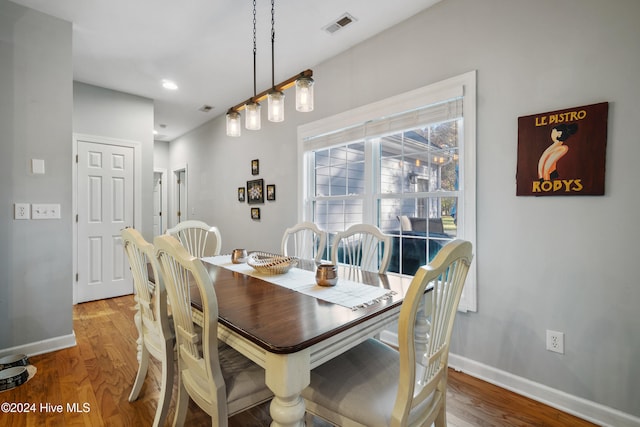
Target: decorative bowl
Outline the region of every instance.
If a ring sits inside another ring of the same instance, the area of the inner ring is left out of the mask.
[[[299,260],[295,257],[286,256],[265,252],[253,252],[248,255],[246,260],[247,264],[259,272],[265,274],[284,274],[292,267],[296,266]]]

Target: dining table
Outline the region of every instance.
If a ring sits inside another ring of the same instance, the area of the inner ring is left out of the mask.
[[[343,267],[338,267],[338,280],[335,286],[317,286],[314,277],[316,262],[299,259],[297,266],[282,274],[275,275],[263,274],[242,263],[234,265],[228,255],[201,258],[212,280],[218,304],[218,338],[265,369],[265,382],[274,395],[270,405],[271,427],[304,426],[305,405],[300,393],[310,382],[311,370],[371,337],[375,336],[398,319],[400,307],[413,277],[390,273],[364,272]],[[201,310],[198,297],[191,295],[194,316]]]

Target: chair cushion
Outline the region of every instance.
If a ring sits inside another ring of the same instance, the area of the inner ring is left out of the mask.
[[[332,412],[340,414],[369,427],[386,426],[390,425],[390,417],[396,398],[400,370],[399,365],[398,352],[374,339],[370,339],[311,371],[311,381],[309,386],[303,391],[302,396],[306,399],[326,408]]]
[[[235,412],[244,410],[251,406],[270,399],[273,395],[265,384],[265,370],[229,346],[221,343],[218,347],[220,365],[226,388],[228,409],[229,416],[233,415]]]

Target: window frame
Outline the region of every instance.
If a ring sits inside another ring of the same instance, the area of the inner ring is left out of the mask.
[[[298,217],[300,221],[310,220],[313,216],[309,193],[315,186],[313,170],[313,156],[307,155],[311,151],[329,147],[333,145],[324,141],[319,146],[313,142],[312,138],[363,124],[369,121],[436,104],[461,95],[463,99],[463,139],[459,141],[462,166],[459,171],[460,201],[458,208],[463,210],[461,217],[462,221],[458,222],[458,237],[470,241],[474,248],[474,254],[477,253],[476,232],[476,70],[432,84],[306,124],[299,126],[297,134],[298,168],[298,208]],[[474,260],[469,271],[459,310],[464,311],[477,311],[477,260]],[[372,195],[368,190],[364,203],[364,222],[372,223],[375,216]],[[375,168],[368,167],[370,174],[376,174]],[[370,182],[375,182],[376,176],[369,176]]]

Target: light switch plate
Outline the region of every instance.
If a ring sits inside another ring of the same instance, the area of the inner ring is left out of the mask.
[[[42,159],[33,159],[31,160],[32,164],[32,173],[35,174],[45,174],[45,161]]]
[[[35,202],[32,206],[32,219],[36,220],[43,219],[60,219],[60,204],[35,204]]]

